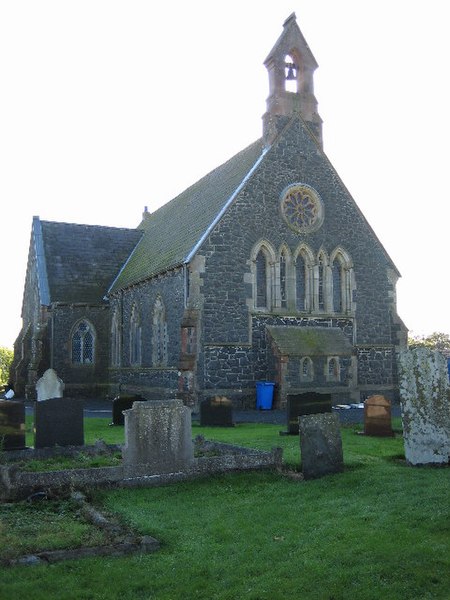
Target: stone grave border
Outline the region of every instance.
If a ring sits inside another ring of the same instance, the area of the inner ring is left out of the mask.
[[[81,452],[95,455],[102,452],[114,452],[120,450],[122,446],[108,445],[100,443],[93,446],[83,446],[59,448],[31,449],[6,452],[11,462],[0,464],[0,501],[12,501],[25,499],[33,494],[41,492],[49,495],[60,494],[67,494],[74,490],[86,491],[97,488],[126,487],[151,487],[228,472],[266,469],[280,470],[282,462],[282,448],[273,448],[270,452],[205,440],[201,435],[194,440],[195,450],[210,455],[196,457],[185,471],[159,474],[143,473],[142,465],[138,465],[133,469],[127,468],[127,474],[123,465],[110,467],[78,468],[53,471],[29,472],[20,469],[13,461],[26,459],[43,458],[59,455],[74,455]]]

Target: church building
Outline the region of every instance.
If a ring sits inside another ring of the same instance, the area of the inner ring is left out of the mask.
[[[36,382],[49,367],[65,382],[65,396],[113,397],[119,394],[138,394],[149,400],[176,396],[195,408],[204,399],[218,395],[231,399],[236,407],[254,408],[257,381],[275,382],[274,407],[285,408],[287,395],[311,392],[331,394],[333,403],[359,402],[373,394],[381,394],[394,401],[398,398],[397,352],[406,343],[407,331],[396,311],[396,283],[400,274],[322,149],[322,125],[314,92],[313,78],[317,63],[292,14],[285,22],[282,33],[264,62],[268,72],[269,90],[261,137],[153,213],[146,210],[136,230],[33,220],[22,310],[23,327],[16,341],[12,377],[18,395],[34,398]]]

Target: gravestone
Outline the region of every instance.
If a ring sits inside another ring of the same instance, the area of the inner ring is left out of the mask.
[[[364,433],[365,435],[386,437],[393,436],[391,420],[391,402],[382,395],[372,395],[364,403]]]
[[[56,371],[53,369],[47,369],[42,376],[36,383],[37,400],[41,401],[53,398],[59,398],[63,396],[64,384],[62,380],[57,375]]]
[[[79,446],[84,445],[83,400],[72,398],[53,398],[40,401],[35,403],[34,408],[35,440],[34,448],[43,448],[57,446]]]
[[[313,392],[296,394],[287,394],[287,432],[281,432],[291,435],[298,435],[299,431],[299,417],[304,415],[326,413],[331,413],[332,409],[331,394],[325,394]]]
[[[448,375],[446,358],[439,352],[424,348],[401,351],[399,359],[400,395],[404,444],[406,460],[412,465],[439,464],[443,465],[448,463],[450,458],[450,412]]]
[[[147,475],[185,471],[192,463],[194,456],[194,449],[191,430],[191,413],[181,400],[175,399],[135,402],[131,409],[125,411],[125,444],[122,451],[125,472],[126,476]]]
[[[200,426],[233,426],[232,401],[225,397],[216,396],[205,400],[200,403]]]
[[[21,402],[8,400],[0,400],[0,450],[17,450],[25,448],[25,404]]]
[[[343,453],[341,436],[340,431],[340,423],[337,415],[330,413],[316,414],[306,415],[299,418],[299,427],[302,470],[305,479],[317,478],[329,474],[343,471]]]
[[[132,408],[133,403],[136,401],[145,401],[145,398],[138,395],[120,395],[113,399],[112,416],[112,425],[124,425],[124,416],[123,412]]]

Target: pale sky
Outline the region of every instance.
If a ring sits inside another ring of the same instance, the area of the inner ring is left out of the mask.
[[[137,227],[146,205],[151,212],[260,136],[269,80],[263,62],[282,31],[282,24],[292,11],[319,65],[315,78],[315,91],[323,124],[325,152],[403,276],[397,285],[399,314],[413,334],[450,333],[448,248],[450,211],[447,181],[450,132],[450,96],[448,68],[450,45],[446,0],[271,0],[200,0],[161,2],[131,0],[0,0],[0,184],[3,288],[0,316],[0,346],[11,347],[21,328],[20,313],[33,214],[44,220],[126,227]]]

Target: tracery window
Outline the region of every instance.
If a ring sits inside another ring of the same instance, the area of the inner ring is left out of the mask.
[[[76,326],[72,334],[71,341],[71,348],[72,364],[93,364],[94,360],[94,352],[95,334],[92,325],[86,320],[81,320]]]
[[[167,365],[168,355],[168,350],[167,327],[165,307],[161,297],[158,296],[155,302],[153,314],[153,366],[163,366]]]
[[[134,305],[132,311],[130,321],[130,363],[133,365],[141,365],[141,321],[140,317],[139,312],[136,305]]]

